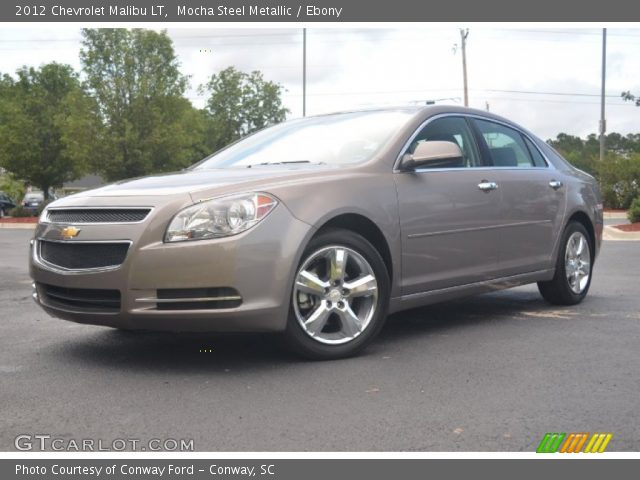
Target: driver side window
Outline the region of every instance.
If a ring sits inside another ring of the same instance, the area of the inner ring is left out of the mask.
[[[435,120],[427,124],[415,138],[409,147],[407,153],[413,153],[419,143],[426,141],[447,141],[452,142],[458,145],[463,153],[463,157],[458,163],[449,165],[448,168],[466,168],[480,166],[480,161],[478,152],[473,135],[467,124],[466,120],[461,117],[443,117]],[[430,168],[427,166],[420,168]]]

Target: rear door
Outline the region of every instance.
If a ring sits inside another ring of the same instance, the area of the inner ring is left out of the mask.
[[[419,142],[430,140],[450,141],[458,144],[465,156],[456,166],[447,168],[424,168],[394,174],[398,193],[402,247],[402,294],[406,295],[480,281],[495,277],[498,269],[497,256],[497,227],[500,222],[500,189],[486,187],[495,181],[493,172],[484,168],[475,138],[467,119],[461,116],[446,116],[430,121],[415,134],[404,153],[411,153]]]
[[[501,277],[545,269],[552,265],[552,254],[554,243],[554,231],[559,231],[564,212],[565,198],[565,189],[559,172],[549,165],[533,142],[521,132],[500,123],[488,120],[472,119],[479,132],[480,146],[488,162],[492,164],[502,195],[500,214],[501,225],[498,246],[498,259]]]

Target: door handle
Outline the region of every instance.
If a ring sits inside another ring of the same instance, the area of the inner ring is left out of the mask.
[[[493,190],[496,190],[498,187],[497,183],[488,181],[486,180],[482,180],[478,185],[479,189],[485,192],[489,192]]]
[[[549,186],[555,190],[557,190],[563,186],[563,183],[560,181],[554,179],[549,182]]]

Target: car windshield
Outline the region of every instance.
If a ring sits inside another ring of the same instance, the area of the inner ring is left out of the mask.
[[[365,162],[372,158],[400,127],[404,125],[415,113],[410,110],[388,110],[384,111],[357,112],[305,118],[290,121],[262,130],[239,141],[205,159],[193,167],[194,169],[249,168],[267,165],[298,164],[352,164]]]
[[[32,201],[43,200],[44,197],[43,194],[35,193],[29,193],[25,195],[25,200],[28,201]]]

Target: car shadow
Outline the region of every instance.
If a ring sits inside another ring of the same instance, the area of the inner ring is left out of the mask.
[[[222,334],[131,332],[80,326],[78,334],[66,339],[62,342],[51,346],[50,354],[63,363],[86,364],[112,369],[135,369],[179,373],[218,372],[222,374],[232,371],[236,372],[248,369],[255,371],[256,367],[268,369],[292,365],[314,364],[316,362],[305,362],[282,347],[279,334]],[[487,294],[411,310],[391,315],[377,340],[358,357],[339,362],[357,361],[402,347],[402,343],[409,338],[442,334],[446,331],[463,329],[468,326],[497,322],[519,316],[523,311],[538,312],[555,312],[558,308],[546,304],[535,291],[512,290]]]
[[[520,315],[522,311],[535,311],[555,308],[543,301],[537,291],[505,290],[498,292],[479,295],[418,308],[401,312],[390,316],[383,334],[390,339],[423,333],[430,334],[436,334],[446,330],[454,330],[469,325],[499,321],[507,317],[511,318]]]

